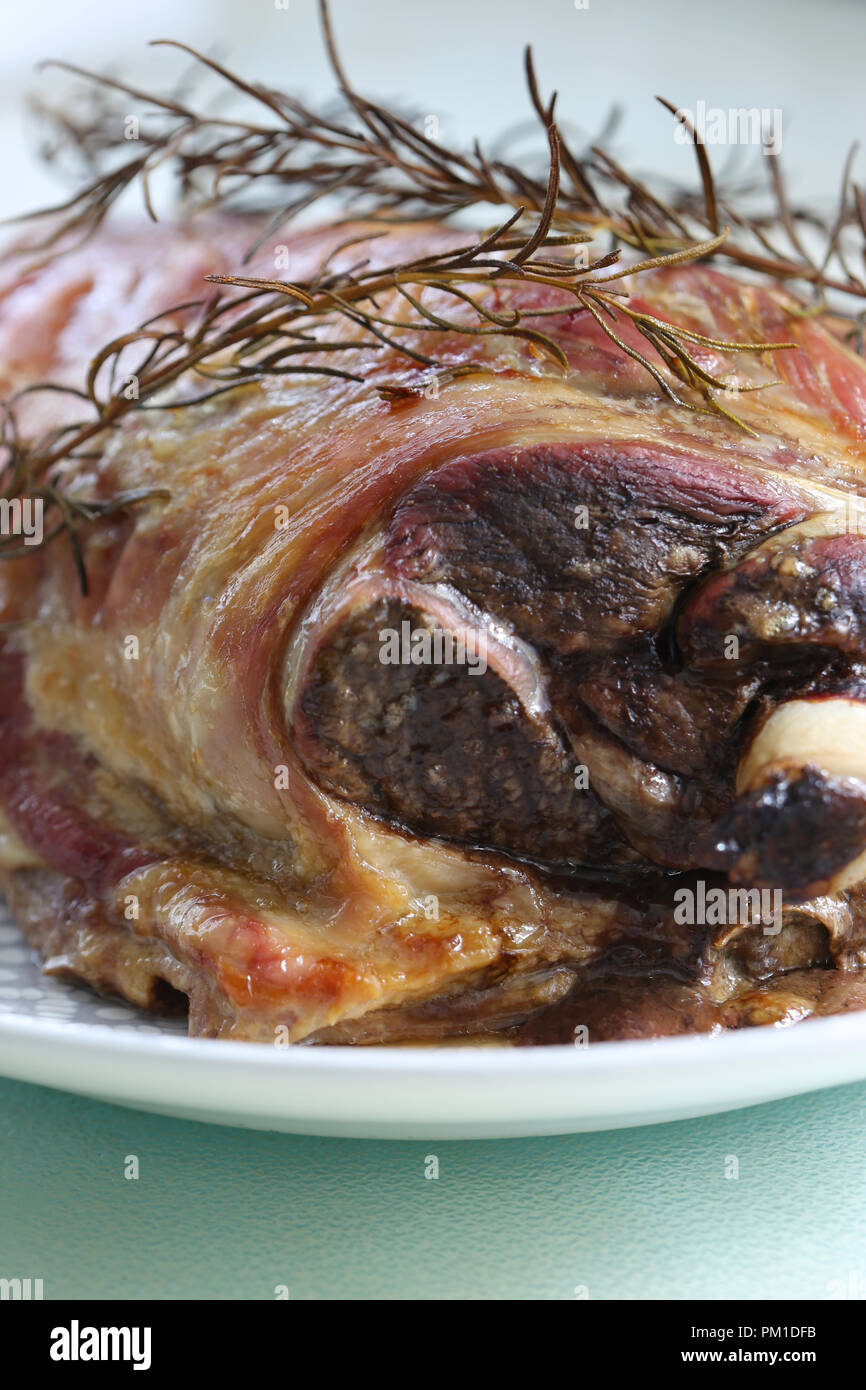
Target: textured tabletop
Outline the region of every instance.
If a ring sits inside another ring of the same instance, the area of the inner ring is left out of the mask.
[[[438,1299],[829,1298],[866,1296],[866,1085],[860,1084],[712,1118],[635,1130],[542,1139],[431,1144],[304,1138],[215,1127],[142,1114],[19,1083],[0,1081],[0,1277],[43,1278],[45,1298],[102,1297],[271,1299],[282,1285],[293,1299]]]

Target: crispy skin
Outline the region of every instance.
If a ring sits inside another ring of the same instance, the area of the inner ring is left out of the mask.
[[[860,703],[862,572],[856,528],[866,444],[865,365],[819,321],[791,318],[783,295],[695,268],[654,275],[634,302],[711,336],[798,340],[798,352],[727,362],[705,349],[706,366],[757,385],[781,374],[784,384],[737,401],[756,438],[720,418],[680,411],[582,312],[544,321],[570,361],[565,375],[520,341],[452,334],[436,344],[440,361],[479,368],[430,394],[394,402],[375,392],[378,382],[414,383],[422,370],[389,351],[346,355],[363,382],[276,377],[187,410],[133,414],[67,484],[84,497],[153,486],[171,495],[83,535],[91,591],[82,597],[63,541],[0,570],[0,619],[7,624],[0,675],[0,860],[14,910],[52,968],[152,1007],[186,994],[192,1032],[244,1038],[363,1042],[524,1028],[524,1040],[562,1040],[592,986],[596,1035],[664,1031],[632,997],[662,997],[687,1027],[761,1021],[769,1010],[722,1007],[766,983],[760,948],[734,957],[726,931],[683,930],[673,914],[674,888],[702,873],[784,890],[788,952],[772,962],[772,973],[858,969],[860,921],[851,904],[852,867],[866,848],[866,767],[798,766],[796,751],[765,742],[744,786],[737,772],[762,727],[800,694]],[[11,388],[51,375],[72,379],[105,338],[194,291],[203,272],[237,265],[245,229],[209,222],[156,234],[117,231],[20,282],[10,264],[0,279],[0,375]],[[379,632],[401,622],[485,636],[487,671],[381,664]],[[399,229],[368,247],[381,263],[446,244],[455,234],[431,225]],[[292,248],[292,275],[302,279],[348,231],[305,233]],[[491,309],[551,305],[550,296],[508,288],[489,290]],[[46,421],[58,403],[34,396],[31,425]],[[623,972],[623,951],[639,953],[644,971]],[[350,349],[356,329],[337,326]],[[22,337],[25,314],[40,330]]]

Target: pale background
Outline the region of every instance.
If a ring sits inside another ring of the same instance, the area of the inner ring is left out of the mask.
[[[593,1298],[862,1298],[866,1292],[866,1086],[856,1086],[715,1118],[630,1132],[470,1144],[388,1144],[251,1134],[141,1115],[13,1082],[0,1082],[0,1276],[44,1277],[46,1297],[271,1298],[276,1284],[289,1284],[294,1298],[567,1299],[584,1283]],[[627,107],[618,147],[644,165],[674,172],[687,168],[691,152],[673,143],[670,120],[651,100],[657,91],[684,105],[782,107],[786,158],[797,187],[830,195],[850,139],[866,132],[863,62],[866,51],[866,7],[854,0],[667,0],[593,0],[583,12],[566,0],[334,0],[343,54],[358,85],[376,94],[410,95],[421,110],[439,115],[445,138],[490,133],[527,115],[520,65],[521,44],[531,36],[544,82],[562,89],[562,114],[595,131],[613,100]],[[115,64],[141,81],[177,72],[176,60],[142,49],[148,37],[175,36],[215,51],[249,74],[323,95],[330,91],[311,0],[290,0],[287,12],[267,0],[37,0],[2,0],[0,34],[0,129],[3,157],[0,212],[17,212],[52,195],[34,161],[19,106],[37,59],[49,54],[97,66]],[[130,1152],[140,1156],[141,1180],[123,1181],[123,1162]],[[440,1159],[440,1180],[424,1181],[424,1157],[432,1150]],[[730,1156],[740,1160],[739,1180],[723,1177]],[[59,91],[57,76],[48,76],[41,89]],[[592,1328],[589,1307],[576,1326]]]
[[[444,140],[488,137],[530,115],[523,83],[522,46],[532,41],[543,86],[560,89],[560,115],[588,133],[598,132],[613,102],[625,109],[616,148],[647,168],[690,174],[692,155],[672,139],[672,120],[652,99],[657,92],[690,109],[701,99],[709,106],[780,108],[784,114],[784,154],[796,189],[833,194],[850,141],[864,133],[863,63],[866,52],[866,4],[861,0],[588,0],[588,9],[577,9],[573,0],[332,0],[332,12],[345,62],[357,86],[379,96],[409,97],[421,111],[438,114]],[[0,0],[0,129],[3,133],[3,178],[0,182],[0,215],[20,212],[44,201],[56,188],[33,159],[33,133],[23,114],[25,93],[36,88],[44,96],[61,95],[64,79],[55,73],[35,74],[37,61],[50,56],[113,71],[154,86],[182,71],[182,58],[146,46],[152,37],[178,38],[226,60],[245,75],[284,85],[315,99],[332,93],[313,0],[238,0],[37,0]]]

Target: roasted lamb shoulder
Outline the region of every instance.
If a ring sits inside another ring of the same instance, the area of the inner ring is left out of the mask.
[[[777,1022],[866,1005],[862,942],[866,864],[866,499],[866,367],[833,318],[803,315],[787,291],[699,265],[664,268],[636,280],[627,303],[706,339],[796,346],[741,355],[698,345],[695,356],[714,378],[736,379],[734,418],[677,406],[630,352],[635,330],[622,319],[619,346],[585,308],[565,309],[558,290],[486,281],[475,293],[490,315],[561,310],[542,322],[562,361],[522,335],[440,331],[435,376],[423,363],[429,341],[405,297],[386,291],[376,307],[402,324],[419,360],[378,344],[347,314],[328,328],[332,365],[350,375],[268,374],[199,403],[129,412],[63,475],[70,498],[148,497],[76,527],[80,557],[62,536],[0,565],[0,864],[10,906],[49,970],[154,1009],[188,1002],[191,1033],[267,1041],[363,1043],[491,1035],[531,1043],[636,1036]],[[0,369],[5,395],[48,378],[73,381],[106,339],[200,293],[203,274],[235,270],[248,231],[225,218],[150,229],[105,229],[81,249],[25,273],[7,263],[0,307]],[[385,264],[457,244],[460,234],[432,223],[394,227],[364,252]],[[292,243],[293,278],[313,277],[328,257],[351,264],[346,226],[299,234]],[[56,399],[38,393],[23,403],[26,428],[46,428]],[[427,310],[445,313],[438,291],[423,291]]]

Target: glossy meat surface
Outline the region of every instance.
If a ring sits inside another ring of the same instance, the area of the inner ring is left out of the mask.
[[[567,372],[515,338],[443,334],[436,357],[467,372],[426,394],[424,368],[389,350],[352,352],[353,325],[337,325],[358,382],[318,376],[267,379],[198,406],[132,413],[66,485],[88,498],[147,486],[168,495],[82,532],[90,589],[83,597],[64,541],[0,567],[2,694],[0,701],[0,862],[12,906],[51,968],[157,1008],[188,996],[192,1032],[264,1040],[369,1042],[504,1030],[524,1041],[567,1041],[581,1022],[603,1037],[773,1021],[768,981],[813,972],[821,987],[800,986],[790,1017],[842,1006],[857,993],[866,830],[866,711],[863,674],[866,366],[829,323],[796,315],[782,293],[693,267],[643,277],[632,300],[710,337],[798,342],[797,350],[730,360],[703,348],[707,368],[768,390],[737,394],[736,413],[755,431],[668,403],[649,376],[580,311],[544,321],[568,357]],[[245,235],[225,220],[177,229],[115,231],[22,280],[7,265],[0,283],[0,377],[7,392],[50,375],[72,380],[105,339],[198,292],[202,274],[236,266]],[[778,924],[678,922],[675,892],[698,882],[781,894]],[[484,661],[382,660],[383,631],[459,640]],[[454,232],[417,224],[369,244],[382,263],[447,244]],[[344,227],[303,234],[292,248],[292,278],[304,278],[347,233]],[[484,289],[497,313],[540,292],[511,285]],[[397,381],[419,393],[384,397],[375,387]],[[33,415],[56,405],[34,396]]]

